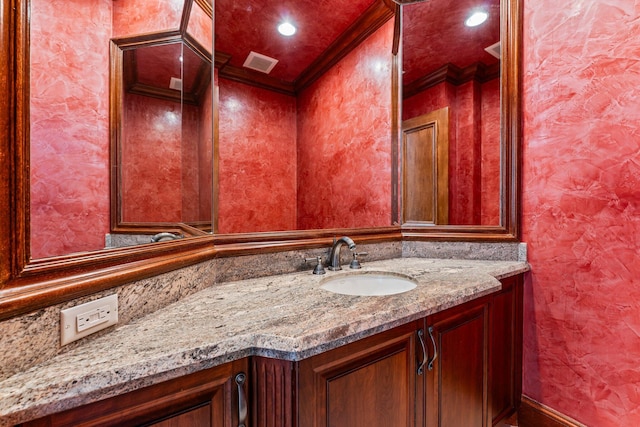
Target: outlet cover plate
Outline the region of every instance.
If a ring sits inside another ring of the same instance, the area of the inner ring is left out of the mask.
[[[61,311],[61,345],[65,345],[79,339],[118,323],[118,303],[117,294],[113,294],[108,296],[83,304],[72,307]]]

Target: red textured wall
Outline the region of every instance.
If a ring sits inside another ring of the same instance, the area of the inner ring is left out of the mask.
[[[197,2],[193,1],[188,23],[187,28],[187,33],[191,36],[210,53],[213,51],[213,31],[212,18],[208,15],[205,12]]]
[[[109,41],[111,35],[111,0],[88,1],[80,0],[31,0],[30,121],[31,171],[31,257],[38,258],[103,248],[105,235],[109,230]],[[88,98],[87,93],[98,94]]]
[[[253,232],[296,229],[296,98],[219,78],[219,119],[218,226],[219,233]]]
[[[200,124],[199,155],[198,161],[199,167],[199,208],[198,221],[212,222],[212,210],[213,168],[212,164],[213,156],[213,116],[212,93],[213,86],[211,82],[205,92],[199,111],[200,111],[199,124]]]
[[[182,154],[181,147],[182,117],[179,103],[138,95],[126,94],[123,101],[124,111],[122,122],[122,190],[121,194],[122,206],[122,220],[126,222],[180,222],[182,217],[182,199],[179,192],[170,190],[181,188],[183,175]]]
[[[391,222],[391,55],[393,36],[393,20],[391,20],[348,55],[299,96],[298,143],[298,228],[320,228],[388,226]]]
[[[481,172],[480,196],[481,200],[481,212],[480,225],[495,225],[500,223],[500,79],[495,79],[483,84],[481,88]]]
[[[211,216],[211,143],[212,139],[211,100],[210,94],[203,102],[203,106],[185,104],[138,95],[126,94],[124,100],[122,166],[121,174],[123,183],[123,190],[121,196],[124,222],[185,222],[190,223],[210,220]]]
[[[140,2],[103,0],[89,2],[77,0],[69,1],[31,0],[31,62],[30,66],[31,130],[31,257],[39,258],[104,248],[105,234],[109,232],[109,43],[111,36],[121,36],[178,27],[184,1],[146,1],[143,8]],[[211,198],[209,190],[198,193],[211,178],[210,174],[200,176],[185,174],[184,178],[188,179],[185,214],[204,217],[195,211],[211,212]],[[208,129],[201,129],[195,140],[202,144],[199,162],[210,169],[211,140],[201,139],[206,131],[210,136],[212,126],[209,119]],[[165,213],[174,218],[179,210],[165,199],[153,212],[163,215],[158,220],[165,220]],[[200,28],[205,21],[200,17],[193,22],[192,31],[206,38],[208,33]],[[162,200],[157,195],[159,186],[154,184],[154,200]],[[126,217],[141,219],[130,212]],[[210,115],[212,102],[209,98],[208,105]],[[161,23],[156,19],[161,16],[165,18]],[[199,197],[199,206],[193,199]],[[155,22],[148,20],[153,15]]]
[[[170,30],[179,28],[185,1],[183,0],[128,0],[126,1],[113,1],[113,37],[124,37],[134,35]]]
[[[526,288],[525,312],[524,393],[533,398],[590,426],[640,426],[640,107],[640,64],[638,57],[640,30],[640,3],[631,1],[527,0],[525,4],[524,41],[524,108],[523,229],[533,270]]]
[[[449,156],[449,223],[461,225],[472,224],[495,225],[499,224],[500,166],[500,86],[499,79],[482,84],[473,81],[457,86],[445,82],[425,90],[403,101],[403,116],[404,120],[446,107],[450,107]]]

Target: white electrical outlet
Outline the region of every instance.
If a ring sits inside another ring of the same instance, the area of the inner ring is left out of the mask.
[[[118,323],[118,303],[117,294],[113,294],[106,297],[66,309],[61,311],[61,345],[64,345],[96,332]]]

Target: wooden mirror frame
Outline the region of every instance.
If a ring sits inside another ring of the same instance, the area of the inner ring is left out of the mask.
[[[497,227],[471,226],[447,226],[419,229],[396,226],[367,229],[338,229],[209,236],[196,237],[154,244],[31,260],[29,244],[29,181],[29,26],[27,0],[15,0],[11,2],[0,2],[0,55],[7,59],[0,64],[0,90],[5,96],[0,98],[0,239],[0,321],[38,309],[217,257],[328,247],[335,235],[348,234],[361,243],[407,240],[455,240],[501,242],[519,240],[521,105],[521,70],[522,0],[502,0],[501,33],[503,54],[501,107],[504,166],[502,173],[503,184],[502,225]],[[400,97],[395,89],[394,132],[391,139],[395,151],[399,138],[398,105]],[[392,206],[397,215],[397,180]],[[397,161],[393,168],[397,179],[398,168]],[[401,65],[396,61],[396,74]],[[394,84],[398,88],[397,73]]]
[[[176,43],[182,43],[184,47],[190,49],[204,61],[209,61],[211,72],[211,88],[213,88],[213,58],[211,54],[187,33],[187,25],[183,23],[178,35],[173,31],[155,34],[151,37],[147,35],[142,36],[112,39],[110,49],[110,179],[110,233],[145,234],[152,235],[159,232],[169,232],[189,236],[202,236],[210,233],[212,226],[212,221],[204,224],[187,224],[183,222],[145,222],[139,221],[129,222],[122,220],[123,212],[122,194],[123,182],[121,162],[122,158],[123,110],[125,81],[127,77],[124,68],[124,53],[137,49]],[[163,95],[167,99],[174,94],[167,92],[160,92],[157,88],[147,89],[146,96]],[[179,91],[175,99],[179,102],[182,95]],[[206,71],[202,71],[202,78],[207,79]],[[206,13],[213,13],[209,9]]]
[[[501,56],[505,59],[500,62],[500,114],[501,160],[501,187],[500,225],[495,226],[461,225],[437,225],[413,223],[402,225],[403,240],[469,240],[492,241],[518,241],[520,237],[520,180],[522,117],[521,96],[522,52],[522,0],[501,0],[501,22],[500,26]],[[394,161],[394,167],[401,161]],[[397,187],[397,191],[401,192],[402,188]],[[397,170],[394,176],[399,176]]]

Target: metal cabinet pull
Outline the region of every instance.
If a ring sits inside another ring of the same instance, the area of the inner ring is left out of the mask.
[[[436,343],[433,334],[433,328],[431,325],[428,329],[429,336],[431,340],[433,347],[433,349],[434,353],[432,358],[430,358],[427,364],[427,369],[430,371],[434,370],[433,369],[433,365],[438,355]]]
[[[420,328],[417,332],[417,333],[422,350],[423,358],[423,359],[419,366],[417,370],[417,375],[422,375],[424,371],[424,367],[427,362],[427,354],[425,346],[424,339],[423,341],[424,331]]]
[[[246,427],[247,411],[247,401],[245,395],[243,386],[246,380],[246,376],[244,373],[240,373],[235,376],[235,381],[237,385],[238,391],[238,427]]]

